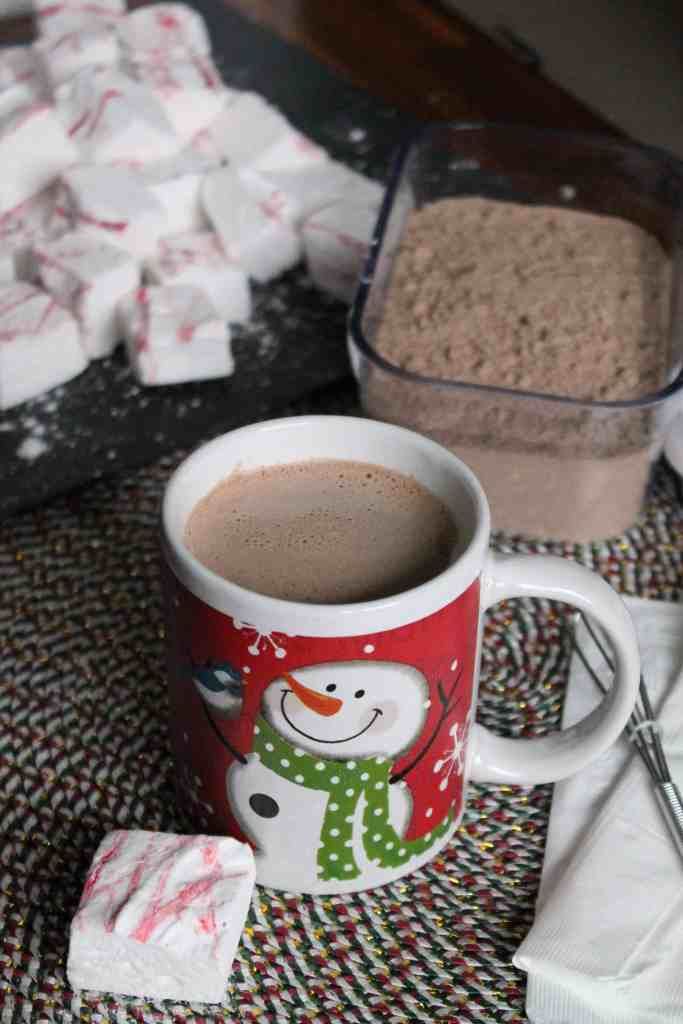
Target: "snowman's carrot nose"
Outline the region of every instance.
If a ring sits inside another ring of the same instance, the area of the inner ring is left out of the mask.
[[[332,716],[341,709],[343,703],[340,699],[323,694],[309,688],[297,681],[291,674],[283,672],[282,676],[291,688],[293,692],[305,706],[323,716]]]

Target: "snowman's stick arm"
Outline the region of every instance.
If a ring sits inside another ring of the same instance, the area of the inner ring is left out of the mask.
[[[219,740],[228,750],[232,756],[243,764],[247,765],[247,760],[245,756],[231,745],[221,732],[215,722],[205,702],[201,701],[206,716],[212,729]]]
[[[451,711],[455,710],[462,701],[463,694],[452,704],[453,696],[461,677],[460,671],[454,682],[449,695],[447,697],[439,680],[437,684],[439,695],[442,705],[442,710],[438,720],[427,742],[409,765],[389,778],[389,784],[394,784],[404,778],[409,772],[413,770],[426,754],[432,745],[446,717]]]

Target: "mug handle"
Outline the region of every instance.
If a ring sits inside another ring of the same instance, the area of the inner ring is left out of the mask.
[[[490,554],[482,576],[482,611],[507,598],[535,596],[565,602],[592,616],[603,627],[611,644],[615,670],[613,684],[598,706],[575,725],[546,736],[528,739],[510,739],[497,736],[481,725],[473,723],[470,741],[470,780],[475,781],[527,785],[556,782],[578,771],[596,758],[614,742],[625,727],[637,698],[640,674],[640,658],[635,630],[625,605],[616,592],[597,574],[575,563],[559,557],[535,555],[500,555]]]

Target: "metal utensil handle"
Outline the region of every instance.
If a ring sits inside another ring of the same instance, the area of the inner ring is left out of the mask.
[[[661,809],[679,855],[683,860],[683,804],[679,790],[675,783],[671,782],[655,783],[654,791],[656,798]]]

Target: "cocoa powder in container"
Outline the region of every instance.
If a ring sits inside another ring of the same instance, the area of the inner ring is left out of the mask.
[[[631,408],[617,414],[608,407],[548,401],[533,394],[602,403],[642,399],[665,385],[671,265],[656,238],[629,221],[574,210],[473,198],[447,198],[409,213],[381,311],[373,345],[384,360],[418,377],[367,373],[363,400],[370,415],[411,426],[438,439],[467,462],[481,480],[491,503],[494,528],[532,536],[583,542],[620,533],[638,518],[656,438],[652,412]],[[497,393],[439,387],[439,380],[507,389]]]

